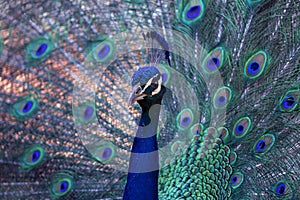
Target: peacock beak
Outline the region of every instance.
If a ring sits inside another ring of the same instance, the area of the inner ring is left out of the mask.
[[[128,102],[128,106],[130,106],[137,101],[142,99],[147,96],[149,95],[142,93],[141,87],[139,86],[135,86],[133,89],[133,90],[129,98]]]
[[[132,105],[134,103],[139,100],[144,99],[144,97],[151,97],[154,95],[158,94],[161,90],[162,81],[162,77],[158,74],[155,75],[155,76],[148,80],[148,81],[144,86],[136,85],[133,88],[133,92],[132,92],[128,101],[128,106]],[[158,79],[158,80],[153,79],[155,78]]]
[[[145,97],[149,95],[145,94],[135,94],[135,92],[132,92],[132,93],[128,101],[128,106],[132,105],[134,103],[139,100],[143,99]]]

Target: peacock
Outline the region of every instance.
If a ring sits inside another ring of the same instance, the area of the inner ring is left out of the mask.
[[[299,101],[300,93],[300,0],[173,0],[46,0],[42,1],[24,0],[0,0],[0,114],[0,199],[71,199],[178,200],[271,200],[279,199],[300,200],[300,194],[300,113]]]

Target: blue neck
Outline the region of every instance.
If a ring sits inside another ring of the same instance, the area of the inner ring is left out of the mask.
[[[124,193],[123,200],[158,200],[158,186],[159,164],[158,147],[157,140],[156,136],[159,118],[160,105],[156,104],[151,107],[150,111],[143,111],[141,118],[136,136],[134,140],[131,152],[127,182]]]

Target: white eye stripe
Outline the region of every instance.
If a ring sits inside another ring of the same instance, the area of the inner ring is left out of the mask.
[[[142,93],[151,85],[152,81],[155,76],[153,77],[150,79],[149,79],[144,88],[142,91]]]
[[[136,90],[136,93],[140,94],[141,94],[142,90],[142,87],[140,86],[138,86]],[[139,92],[140,93],[138,93],[138,92]]]
[[[152,93],[152,95],[158,94],[160,92],[161,88],[162,81],[162,77],[160,77],[158,81],[158,86]]]
[[[133,90],[136,91],[136,94],[140,94],[144,93],[147,88],[152,84],[153,79],[157,77],[158,76],[160,75],[158,74],[157,74],[150,79],[148,81],[142,90],[142,87],[139,85],[138,84],[133,87]],[[161,88],[162,81],[162,77],[160,76],[159,80],[157,82],[158,86],[152,93],[152,95],[154,95],[160,92]]]
[[[149,79],[144,88],[142,92],[144,92],[151,84],[154,78],[155,78],[160,74],[157,74],[154,76],[150,79]]]

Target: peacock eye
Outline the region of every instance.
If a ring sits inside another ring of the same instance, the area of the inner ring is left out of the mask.
[[[140,85],[136,91],[136,94],[139,94],[142,90],[141,86]]]
[[[158,87],[158,83],[151,83],[151,87],[154,89],[156,89]]]
[[[22,167],[25,169],[30,169],[35,167],[39,165],[42,161],[44,157],[45,153],[43,148],[39,146],[33,146],[26,150],[23,156],[22,157]]]
[[[243,182],[244,178],[244,175],[242,173],[238,172],[234,173],[231,177],[231,185],[233,188],[234,189],[238,188]]]
[[[287,182],[282,180],[283,181],[278,181],[276,184],[274,189],[275,191],[276,196],[281,197],[286,197],[284,198],[289,199],[289,197],[291,194],[291,189],[288,183]]]
[[[72,189],[73,185],[73,181],[72,177],[67,174],[61,173],[62,174],[57,174],[53,181],[52,180],[51,188],[51,192],[54,197],[61,197],[66,195]]]

